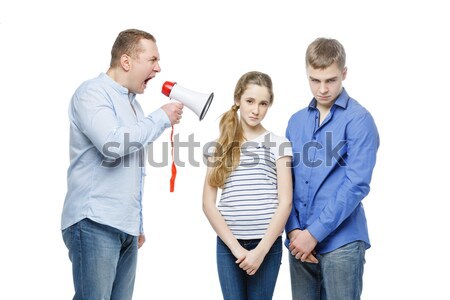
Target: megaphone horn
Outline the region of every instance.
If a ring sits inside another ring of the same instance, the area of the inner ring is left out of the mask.
[[[174,82],[166,81],[162,87],[162,93],[168,97],[176,100],[182,103],[195,113],[199,118],[200,122],[204,118],[210,106],[214,96],[214,93],[208,94],[199,93],[185,88],[180,86]]]

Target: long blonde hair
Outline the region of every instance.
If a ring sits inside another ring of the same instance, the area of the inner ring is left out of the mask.
[[[244,138],[243,129],[237,113],[239,106],[235,104],[230,109],[222,115],[219,126],[220,134],[214,154],[215,164],[208,178],[208,183],[212,186],[221,188],[232,171],[239,165],[240,157],[240,149]],[[272,81],[269,75],[256,71],[251,71],[241,76],[236,85],[234,93],[234,97],[235,103],[238,102],[250,83],[265,87],[268,89],[270,96],[270,104],[273,104],[273,94]]]

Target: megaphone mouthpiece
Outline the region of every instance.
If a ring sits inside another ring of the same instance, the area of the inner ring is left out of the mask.
[[[173,87],[176,83],[177,82],[173,82],[167,81],[163,84],[162,88],[162,92],[165,96],[169,97],[170,93]]]

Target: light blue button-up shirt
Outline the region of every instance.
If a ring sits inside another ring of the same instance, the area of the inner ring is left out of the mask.
[[[98,77],[82,83],[73,95],[69,108],[70,132],[70,164],[67,174],[68,189],[63,207],[61,228],[64,229],[85,218],[110,226],[132,235],[136,236],[143,233],[142,220],[142,200],[145,170],[145,150],[146,146],[160,136],[165,129],[171,126],[169,118],[163,110],[159,109],[149,115],[145,116],[140,105],[135,98],[135,94],[129,93],[128,89],[122,86],[113,80],[105,73],[101,73]]]
[[[316,250],[319,254],[332,251],[350,242],[359,240],[365,242],[368,248],[370,245],[365,214],[361,201],[369,192],[372,173],[376,160],[376,155],[379,144],[379,137],[375,123],[369,112],[356,101],[343,89],[325,120],[319,126],[319,112],[316,107],[316,102],[314,98],[308,107],[299,111],[293,115],[289,121],[286,133],[287,138],[291,141],[293,149],[293,177],[294,184],[293,207],[291,215],[286,225],[286,233],[298,228],[303,230],[307,229],[319,241]]]

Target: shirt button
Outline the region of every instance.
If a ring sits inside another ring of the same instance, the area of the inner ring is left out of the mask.
[[[308,182],[310,181],[305,181],[306,184],[310,183]]]

